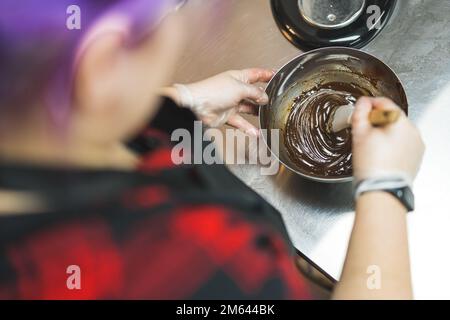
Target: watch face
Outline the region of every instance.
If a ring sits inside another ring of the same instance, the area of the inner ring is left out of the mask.
[[[409,187],[405,187],[405,188],[396,189],[391,192],[394,196],[400,200],[403,205],[407,208],[408,212],[414,211],[415,207],[415,200],[414,195],[412,191]]]
[[[405,200],[407,208],[410,211],[414,211],[415,207],[415,200],[414,195],[411,189],[409,188],[405,188],[403,191],[403,196]]]
[[[396,5],[397,0],[275,0],[271,0],[272,12],[278,26],[283,34],[292,44],[305,51],[322,47],[337,46],[360,48],[366,45],[380,33],[391,17]]]

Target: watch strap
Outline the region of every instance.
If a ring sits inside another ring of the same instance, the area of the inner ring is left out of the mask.
[[[401,202],[409,212],[413,211],[415,206],[414,196],[411,185],[407,180],[402,177],[386,177],[382,178],[375,178],[363,180],[356,184],[355,189],[355,199],[359,198],[363,194],[370,192],[375,192],[380,191],[389,193]]]

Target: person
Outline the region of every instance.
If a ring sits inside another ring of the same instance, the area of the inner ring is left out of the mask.
[[[210,125],[230,124],[250,134],[258,134],[257,130],[238,113],[254,113],[255,105],[267,103],[267,96],[258,84],[268,82],[274,72],[258,68],[226,72],[196,84],[167,86],[183,48],[183,31],[186,25],[182,15],[168,14],[167,0],[104,1],[100,0],[23,0],[3,0],[0,5],[0,237],[0,299],[309,299],[313,297],[293,264],[293,250],[279,213],[221,165],[174,165],[171,159],[170,133],[177,128],[191,129],[197,118]],[[384,191],[368,191],[357,197],[355,225],[342,278],[335,291],[333,298],[412,298],[406,233],[406,209],[397,199]],[[364,98],[358,101],[353,121],[355,180],[364,181],[392,172],[405,174],[414,180],[424,150],[419,133],[404,114],[397,123],[384,129],[371,127],[367,119],[369,110],[398,108],[389,100]],[[82,29],[66,29],[66,17],[62,14],[75,3],[84,15]],[[378,265],[382,271],[382,286],[375,291],[367,287],[367,265]]]

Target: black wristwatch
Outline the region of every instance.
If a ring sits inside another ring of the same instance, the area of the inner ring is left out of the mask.
[[[409,186],[401,188],[391,189],[382,190],[392,195],[396,198],[404,205],[408,212],[410,212],[414,211],[415,207],[415,200],[414,195],[410,187]]]
[[[381,179],[370,179],[364,180],[358,183],[355,188],[355,198],[356,198],[363,194],[370,192],[385,192],[390,194],[400,201],[402,205],[406,208],[408,212],[414,211],[415,207],[415,198],[412,189],[410,185],[405,179],[401,178],[385,178]]]

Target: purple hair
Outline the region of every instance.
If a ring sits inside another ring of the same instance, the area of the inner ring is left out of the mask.
[[[98,20],[109,15],[118,15],[126,20],[131,27],[129,43],[134,44],[148,34],[160,21],[168,7],[176,4],[177,0],[17,0],[0,0],[0,118],[7,114],[20,115],[29,110],[24,110],[38,100],[47,107],[51,117],[57,123],[64,122],[70,110],[70,105],[72,90],[73,68],[78,49],[86,34]],[[81,14],[81,29],[71,29],[67,27],[67,22],[71,15],[69,8],[74,5],[79,7]]]

